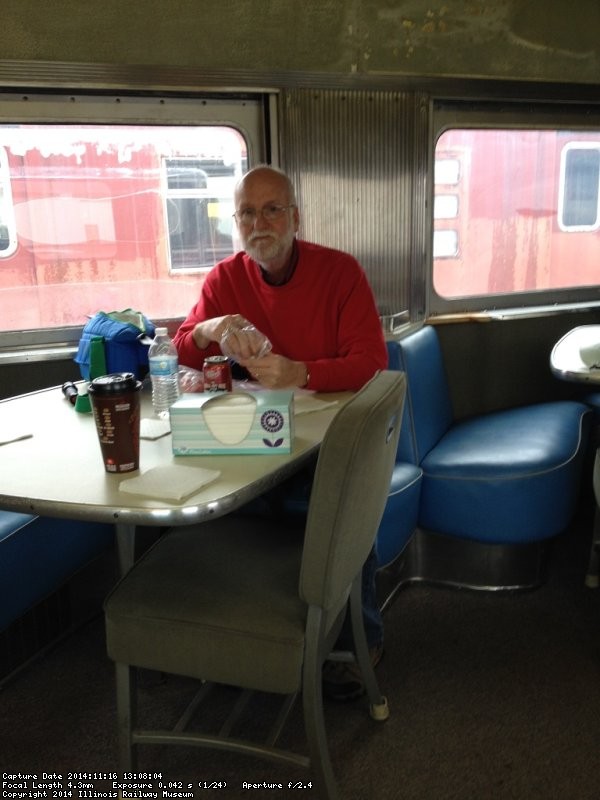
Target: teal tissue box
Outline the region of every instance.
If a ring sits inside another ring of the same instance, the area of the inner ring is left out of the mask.
[[[291,452],[294,433],[294,396],[291,390],[274,391],[202,393],[184,394],[170,407],[170,418],[172,437],[172,447],[174,455],[238,454],[283,454]]]

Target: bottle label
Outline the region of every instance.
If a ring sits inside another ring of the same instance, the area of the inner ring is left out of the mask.
[[[169,376],[178,373],[178,361],[177,356],[171,355],[160,355],[149,358],[149,367],[151,376]]]

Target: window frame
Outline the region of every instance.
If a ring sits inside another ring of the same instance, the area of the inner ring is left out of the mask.
[[[246,141],[248,165],[273,160],[277,154],[271,152],[268,144],[276,138],[273,108],[278,92],[248,91],[231,93],[215,92],[197,92],[139,93],[46,91],[27,93],[20,91],[0,91],[0,124],[147,125],[157,126],[196,125],[227,126],[236,129]],[[23,361],[60,359],[73,352],[81,335],[83,325],[32,330],[0,331],[0,363],[18,363]],[[152,320],[157,324],[175,324],[179,321],[174,318]]]
[[[431,149],[429,157],[429,232],[427,246],[428,275],[427,279],[428,315],[432,317],[479,313],[493,315],[498,312],[501,316],[508,312],[520,314],[532,312],[556,311],[558,307],[600,304],[600,285],[493,295],[485,294],[453,298],[442,297],[435,291],[433,279],[434,261],[433,257],[435,178],[435,154],[438,141],[444,132],[453,129],[488,129],[541,130],[600,131],[600,106],[585,104],[562,104],[439,100],[433,103]]]

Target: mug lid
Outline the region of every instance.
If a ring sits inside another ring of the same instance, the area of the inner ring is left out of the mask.
[[[91,383],[88,390],[91,393],[106,395],[134,391],[140,388],[141,384],[136,378],[134,374],[129,372],[122,373],[113,373],[95,378]]]

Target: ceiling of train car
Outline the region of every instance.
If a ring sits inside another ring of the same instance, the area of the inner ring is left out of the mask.
[[[452,3],[417,0],[331,0],[301,4],[271,0],[202,0],[180,0],[166,16],[164,0],[146,0],[122,4],[121,0],[53,0],[52,4],[32,0],[2,0],[2,58],[13,60],[156,66],[280,74],[287,72],[321,73],[351,76],[441,76],[597,83],[600,56],[597,34],[600,22],[600,7],[595,0],[577,0],[575,11],[561,0],[456,0]]]

